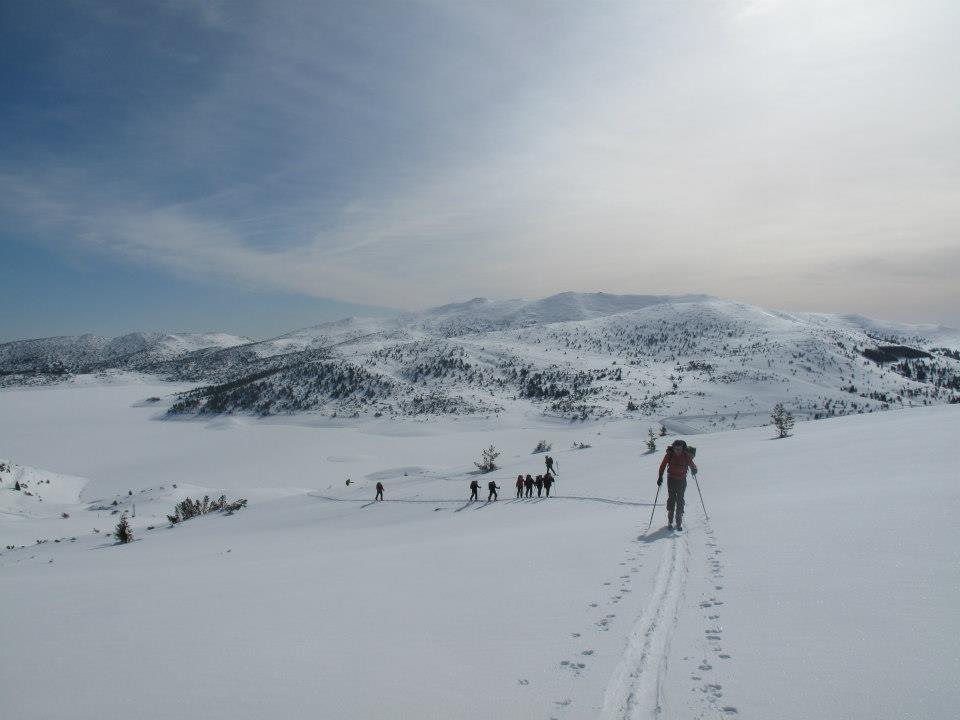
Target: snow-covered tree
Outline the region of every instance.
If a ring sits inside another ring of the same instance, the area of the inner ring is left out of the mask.
[[[652,427],[648,429],[648,437],[646,441],[646,446],[649,453],[652,453],[656,451],[656,436]]]
[[[118,543],[124,544],[132,542],[133,538],[133,531],[129,524],[126,513],[122,514],[113,534]]]
[[[484,473],[491,472],[497,469],[496,460],[501,453],[492,445],[482,451],[482,461],[474,463],[479,470]]]
[[[777,403],[774,408],[771,416],[774,426],[778,429],[778,438],[784,438],[788,436],[794,425],[794,418],[790,412],[786,410],[782,403]]]

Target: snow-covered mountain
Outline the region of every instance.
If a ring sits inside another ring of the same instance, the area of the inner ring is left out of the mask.
[[[134,350],[114,354],[120,361],[100,361],[95,367],[135,368],[168,379],[202,384],[173,403],[170,414],[241,412],[268,414],[311,411],[332,415],[421,416],[439,414],[487,415],[518,411],[572,418],[650,416],[684,432],[765,423],[772,405],[781,401],[798,416],[811,418],[955,401],[960,397],[960,332],[948,328],[885,323],[856,316],[786,313],[701,295],[653,296],[565,293],[540,300],[489,301],[481,298],[386,319],[351,318],[299,330],[272,339],[168,354]],[[4,361],[0,345],[0,371],[17,370]]]
[[[25,340],[0,344],[0,373],[16,380],[73,373],[86,373],[106,369],[138,369],[213,348],[218,349],[249,343],[251,339],[220,333],[186,333],[176,334],[136,332],[113,338],[107,338],[90,334]]]

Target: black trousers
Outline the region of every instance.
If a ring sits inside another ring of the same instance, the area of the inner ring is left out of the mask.
[[[685,503],[684,496],[687,483],[686,478],[672,478],[668,477],[667,482],[668,490],[667,507],[668,515],[675,516],[677,522],[679,523],[684,512]]]
[[[475,489],[471,491],[470,501],[471,500],[478,500],[478,490]]]
[[[517,487],[517,493],[516,497],[518,498],[522,498],[523,496],[523,488],[524,487],[521,486]]]
[[[532,485],[526,487],[526,492],[525,497],[532,497],[532,493],[533,487]]]
[[[378,491],[376,494],[375,500],[379,500],[382,501],[383,499],[383,491]]]

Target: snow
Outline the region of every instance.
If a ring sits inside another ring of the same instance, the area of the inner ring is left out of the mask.
[[[310,416],[171,421],[141,400],[182,386],[139,382],[0,390],[0,455],[13,466],[0,477],[0,546],[0,579],[4,601],[0,621],[0,695],[8,717],[92,719],[116,715],[242,720],[269,716],[369,718],[854,718],[950,717],[960,699],[959,525],[960,484],[951,459],[960,406],[935,406],[799,423],[792,438],[773,440],[769,426],[686,437],[698,449],[699,481],[710,519],[705,518],[691,478],[684,533],[664,529],[663,496],[647,533],[660,453],[644,454],[647,419],[572,423],[505,413],[500,418],[337,421]],[[544,455],[531,452],[539,439],[551,440],[560,471],[556,498],[515,501],[512,478],[542,471]],[[249,507],[232,516],[212,515],[169,527],[163,518],[182,497],[248,497]],[[466,503],[474,460],[491,442],[504,452],[492,477],[502,486],[498,503]],[[136,502],[135,543],[120,547],[105,535]],[[13,491],[14,477],[24,478],[42,499]],[[371,503],[376,480],[386,484],[386,503]],[[593,445],[573,451],[574,440]]]

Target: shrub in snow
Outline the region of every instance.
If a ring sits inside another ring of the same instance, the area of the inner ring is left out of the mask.
[[[68,513],[66,512],[62,512],[62,518],[65,519],[69,518],[70,517]]]
[[[216,512],[223,512],[229,516],[246,506],[247,500],[241,499],[228,503],[224,494],[218,499],[212,502],[207,495],[202,500],[194,500],[188,497],[174,507],[174,514],[166,516],[170,523],[175,524],[194,517]]]
[[[482,472],[485,473],[493,471],[497,469],[497,466],[495,462],[501,453],[496,450],[495,446],[492,445],[482,451],[482,458],[480,462],[474,462],[475,466]]]
[[[540,440],[533,451],[533,454],[548,452],[552,449],[552,444],[551,444],[544,440]]]
[[[573,449],[581,450],[584,449],[588,449],[592,447],[590,444],[577,441],[574,441],[572,445]]]
[[[133,539],[133,532],[130,526],[125,513],[121,516],[113,534],[118,543],[123,544],[130,543]]]
[[[649,454],[656,451],[656,437],[652,428],[648,428],[648,437],[645,443]]]
[[[639,410],[639,408],[637,404],[631,400],[632,401],[628,401],[626,408],[627,412],[634,412]]]
[[[788,436],[794,425],[794,419],[791,413],[785,409],[782,403],[777,403],[774,408],[771,417],[774,425],[778,431],[778,438],[784,438]]]
[[[660,428],[659,434],[662,438],[663,437],[667,435],[667,430],[665,426],[661,425]]]
[[[15,486],[15,490],[17,491],[21,491],[21,489],[22,489],[20,484],[19,481],[16,481]]]

